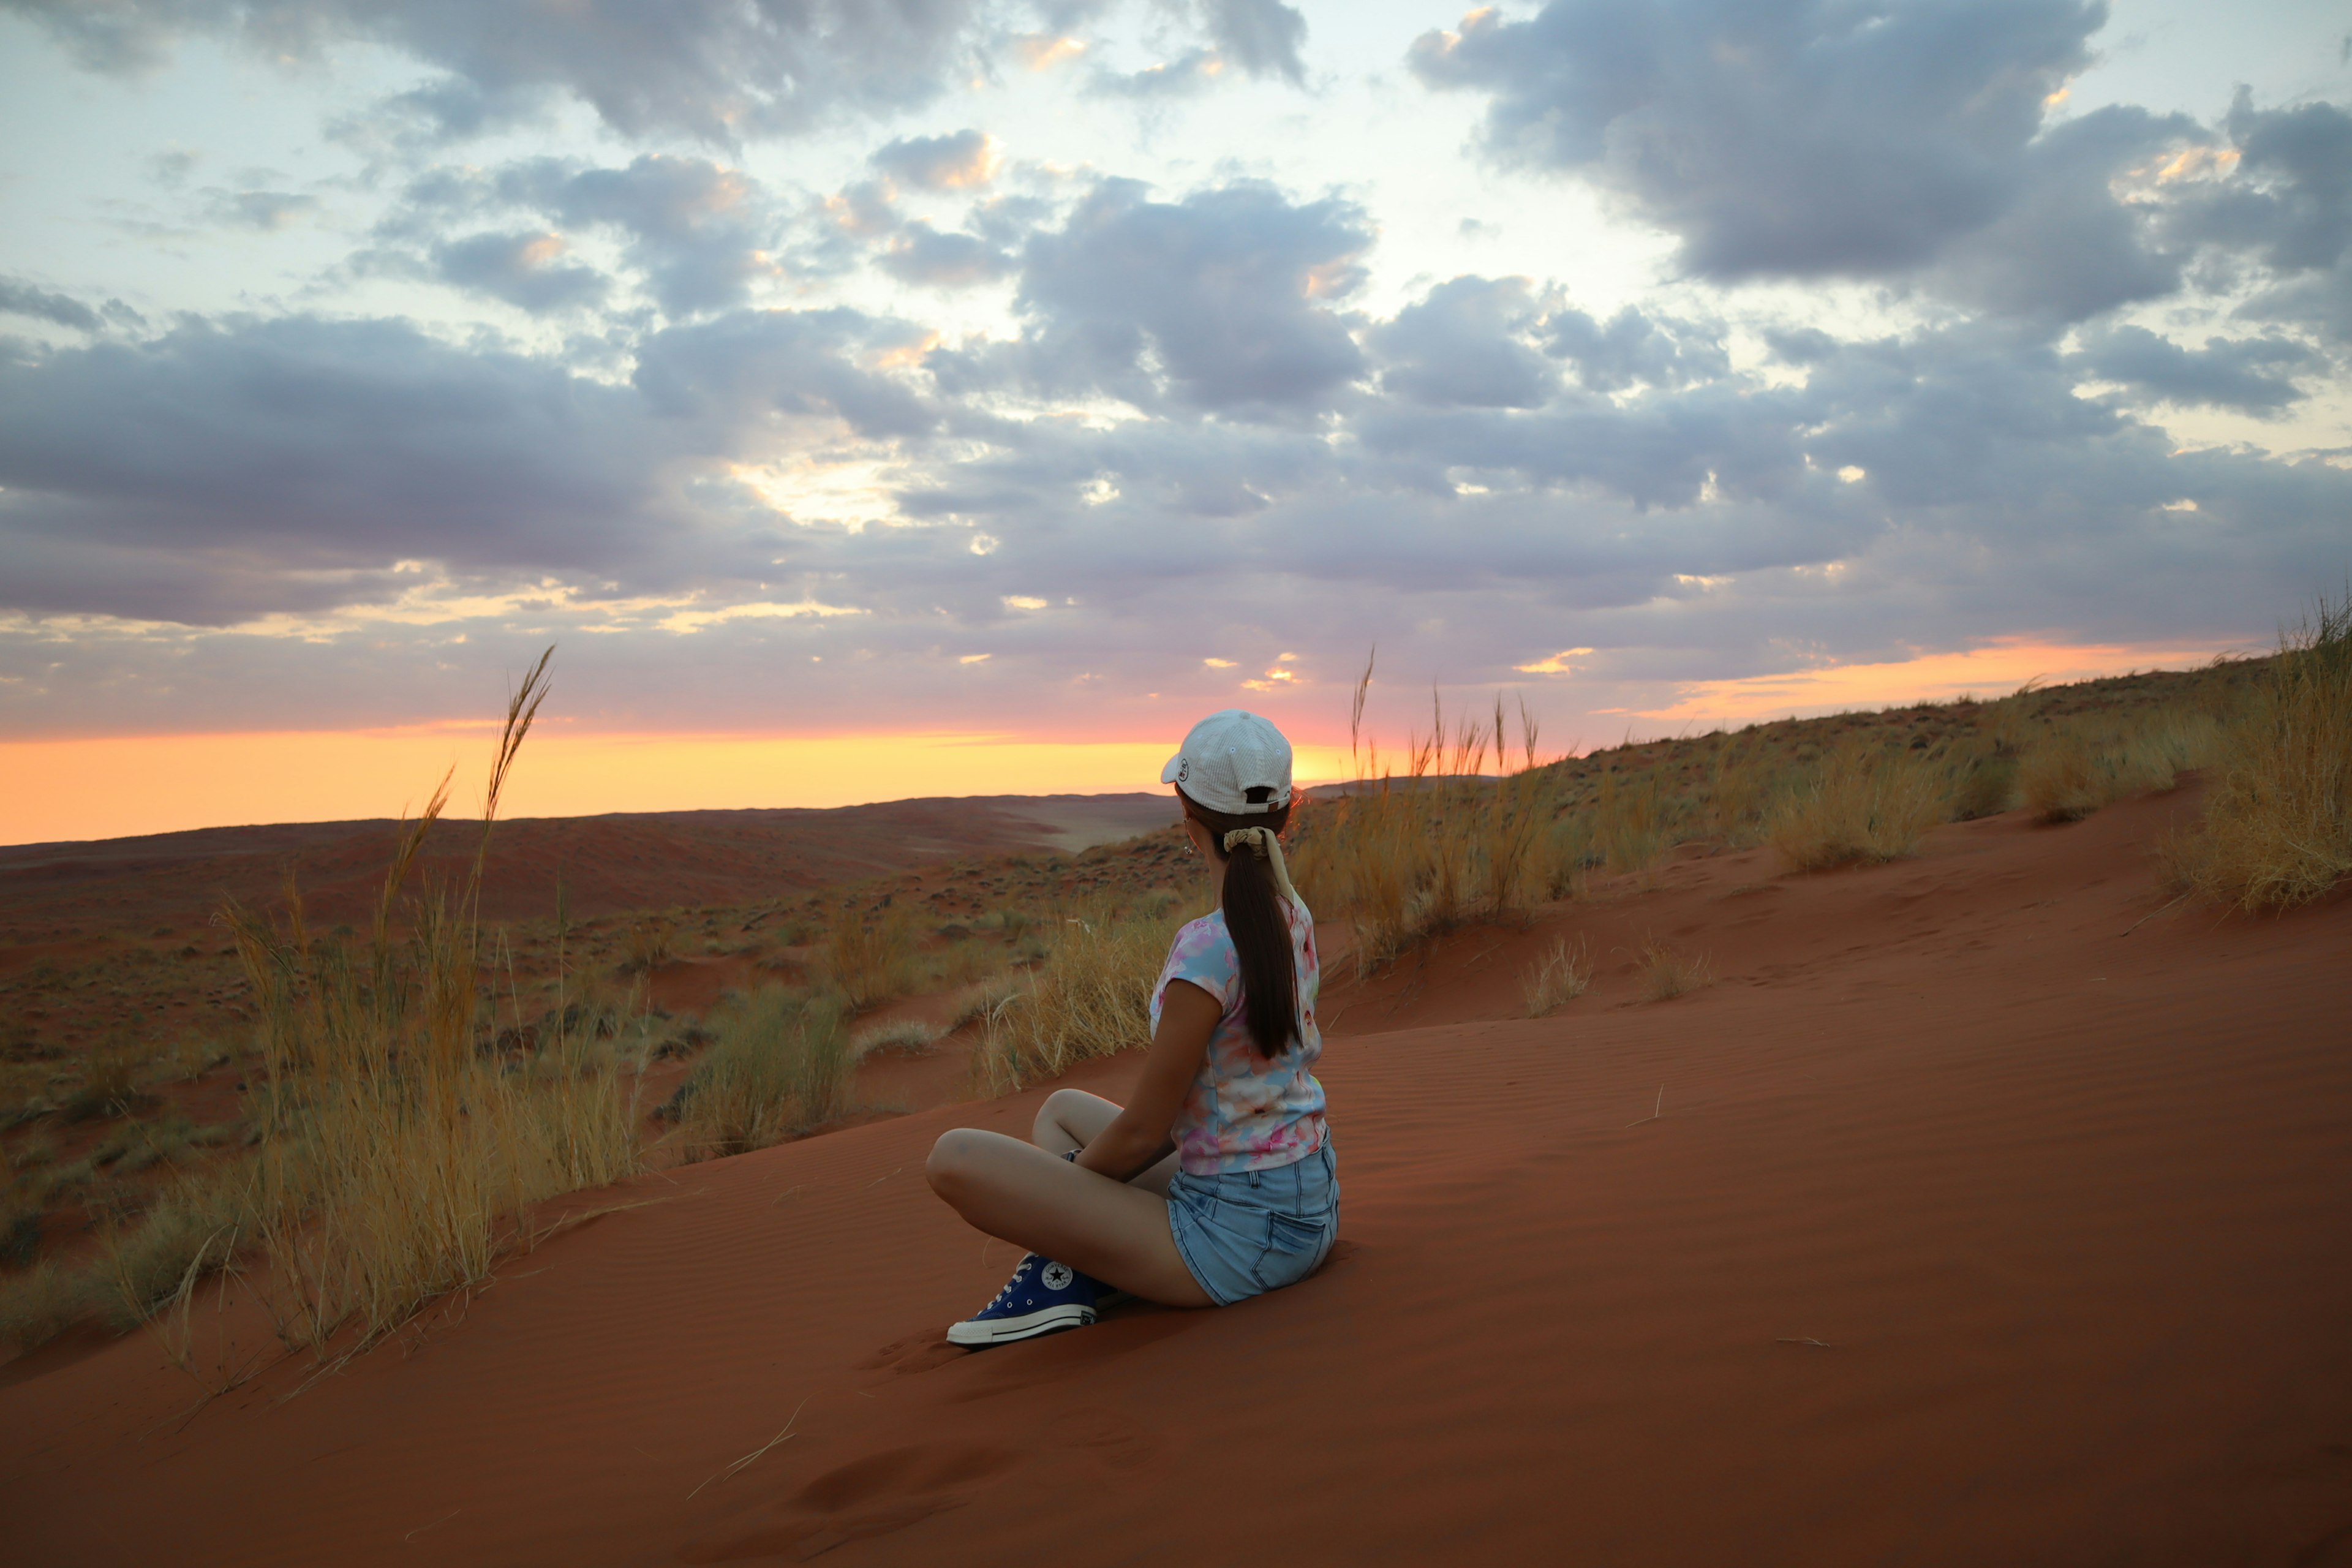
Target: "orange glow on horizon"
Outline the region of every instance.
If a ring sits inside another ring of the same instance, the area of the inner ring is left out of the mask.
[[[1664,708],[1621,710],[1631,717],[1677,724],[1756,721],[1945,700],[1968,694],[1989,699],[2007,695],[2030,680],[2053,685],[2160,668],[2178,669],[2205,664],[2219,653],[2246,651],[2230,645],[2063,645],[2012,637],[1966,651],[1924,655],[1909,660],[1834,666],[1780,674],[1680,684],[1674,702]]]
[[[166,735],[0,742],[0,845],[138,836],[205,826],[390,817],[416,812],[453,764],[451,815],[477,815],[496,725],[460,723],[377,731]],[[732,735],[579,734],[538,730],[525,743],[502,805],[502,816],[569,816],[619,812],[830,806],[928,796],[1160,792],[1159,772],[1174,742],[1031,742],[996,735],[917,734],[788,738]],[[1300,784],[1349,775],[1345,750],[1300,745],[1296,770]]]

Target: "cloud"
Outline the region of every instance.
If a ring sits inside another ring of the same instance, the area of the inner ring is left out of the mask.
[[[1225,71],[1225,60],[1215,50],[1197,47],[1167,60],[1131,72],[1097,71],[1089,81],[1087,90],[1099,95],[1146,100],[1186,98],[1206,91]]]
[[[2322,371],[2326,362],[2307,345],[2275,336],[2248,339],[2214,338],[2204,348],[2191,351],[2139,326],[2107,327],[2085,337],[2080,353],[2070,360],[2088,378],[2122,384],[2140,402],[2223,407],[2259,416],[2278,415],[2306,395],[2294,383],[2294,374]]]
[[[261,190],[213,192],[205,208],[209,221],[217,225],[262,232],[279,231],[291,226],[298,218],[315,214],[320,205],[316,197],[302,194]]]
[[[102,327],[99,312],[73,298],[16,280],[0,278],[0,312],[44,321],[78,331],[94,332]]]
[[[869,156],[871,166],[898,184],[935,193],[984,186],[992,180],[1002,158],[992,138],[975,129],[942,136],[896,140],[887,143]]]
[[[2206,247],[2252,262],[2268,274],[2242,310],[2250,317],[2306,327],[2341,343],[2352,343],[2352,113],[2337,103],[2315,102],[2280,110],[2258,110],[2242,86],[2223,123],[2233,155],[2179,171],[2179,193],[2164,216],[2169,235],[2184,245]]]
[[[960,288],[999,279],[1014,270],[1014,258],[982,239],[968,234],[938,231],[926,222],[914,221],[899,229],[875,263],[885,272],[905,282],[939,288]]]
[[[623,134],[677,133],[728,146],[751,136],[799,132],[839,113],[890,112],[929,101],[978,39],[985,8],[976,0],[677,0],[654,6],[625,0],[584,0],[562,6],[408,4],[408,0],[119,0],[100,7],[63,0],[13,0],[42,24],[88,68],[115,73],[143,71],[164,62],[186,37],[228,35],[272,59],[308,58],[342,40],[385,44],[447,73],[451,83],[417,107],[455,132],[479,128],[489,107],[554,90],[578,97]]]
[[[694,419],[708,430],[730,432],[772,414],[805,420],[837,420],[858,435],[875,439],[921,435],[937,426],[939,415],[900,379],[858,364],[858,356],[891,348],[912,350],[921,340],[913,330],[845,310],[738,311],[714,320],[665,330],[644,344],[634,381],[656,412],[667,417]],[[725,447],[731,452],[738,446],[730,434]]]
[[[1206,32],[1221,55],[1252,76],[1277,76],[1297,85],[1304,82],[1304,68],[1298,52],[1307,37],[1307,21],[1297,9],[1277,0],[1200,0],[1200,16]]]
[[[561,261],[567,248],[561,236],[541,232],[481,234],[436,244],[430,254],[434,273],[445,283],[494,298],[535,314],[600,304],[609,292],[610,280],[595,268]]]
[[[2096,0],[1947,0],[1825,5],[1808,0],[1552,0],[1528,21],[1507,21],[1492,9],[1471,13],[1454,33],[1426,33],[1411,47],[1410,64],[1424,83],[1486,95],[1486,143],[1496,156],[1532,167],[1583,174],[1617,195],[1635,214],[1679,236],[1689,271],[1725,282],[1761,277],[1886,276],[1926,265],[2011,210],[2035,178],[2032,151],[2050,97],[2090,59],[2087,40],[2106,20]]]
[[[1545,352],[1575,365],[1580,384],[1593,392],[1616,393],[1639,384],[1669,389],[1723,376],[1729,371],[1728,358],[1718,335],[1685,321],[1649,316],[1634,306],[1625,306],[1604,324],[1580,310],[1564,309],[1554,312],[1545,322]]]
[[[445,346],[403,323],[289,319],[206,323],[186,319],[163,336],[137,343],[103,342],[0,363],[0,569],[15,607],[191,620],[365,596],[370,586],[347,575],[425,556],[473,570],[611,567],[656,547],[665,464],[677,454],[670,434],[635,414],[637,396],[502,351]],[[122,439],[123,410],[138,410],[138,440]]]
[[[1370,334],[1370,343],[1383,358],[1382,386],[1415,402],[1432,405],[1495,407],[1535,407],[1548,401],[1559,386],[1558,370],[1528,340],[1544,311],[1525,279],[1489,279],[1466,275],[1434,287],[1426,297]]]
[[[664,311],[679,318],[742,304],[755,283],[780,269],[773,256],[786,220],[763,187],[741,171],[707,159],[648,153],[618,167],[590,167],[551,157],[520,161],[488,170],[435,168],[411,182],[398,208],[379,226],[378,237],[395,255],[422,248],[433,276],[533,310],[593,302],[604,290],[601,276],[584,266],[554,264],[567,246],[563,229],[610,233],[622,239],[625,258]],[[518,214],[559,226],[558,230],[501,231],[453,240],[442,237],[454,225]]]
[[[1196,193],[1177,203],[1152,202],[1139,183],[1109,179],[1079,202],[1063,228],[1034,234],[1023,250],[1019,304],[1033,323],[1026,364],[1033,378],[1045,386],[1093,386],[1141,406],[1157,405],[1165,395],[1193,407],[1231,413],[1323,407],[1366,367],[1347,323],[1331,307],[1361,285],[1360,258],[1373,238],[1363,210],[1339,197],[1296,205],[1270,185],[1246,181]]]
[[[1255,78],[1276,78],[1299,87],[1305,84],[1305,69],[1299,52],[1307,33],[1306,18],[1294,7],[1276,0],[1158,0],[1158,9],[1175,17],[1185,30],[1206,40],[1163,61],[1132,72],[1095,71],[1087,89],[1097,94],[1147,100],[1181,98],[1202,93],[1232,74]]]

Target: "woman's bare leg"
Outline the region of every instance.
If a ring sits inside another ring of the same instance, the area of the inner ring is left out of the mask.
[[[1047,1152],[1058,1155],[1088,1146],[1123,1109],[1116,1103],[1080,1089],[1057,1089],[1043,1102],[1033,1126],[1032,1142]],[[1180,1167],[1178,1157],[1173,1153],[1130,1179],[1129,1184],[1166,1197],[1170,1181]]]
[[[953,1129],[938,1139],[926,1167],[930,1186],[977,1229],[1070,1266],[1140,1297],[1171,1306],[1203,1307],[1213,1304],[1178,1254],[1169,1225],[1163,1173],[1157,1190],[1143,1184],[1160,1166],[1128,1184],[1118,1183],[1064,1160],[1059,1154],[1099,1132],[1119,1110],[1115,1104],[1078,1091],[1060,1090],[1049,1098],[1036,1122],[1034,1144],[979,1129]]]

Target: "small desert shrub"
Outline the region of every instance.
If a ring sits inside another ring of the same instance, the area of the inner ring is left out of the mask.
[[[1706,954],[1692,954],[1654,942],[1645,944],[1638,963],[1643,993],[1646,999],[1654,1002],[1682,996],[1713,983],[1709,962]]]
[[[180,1291],[185,1280],[226,1262],[233,1251],[242,1216],[243,1196],[231,1181],[205,1184],[187,1183],[161,1197],[132,1228],[102,1236],[97,1308],[110,1326],[122,1332],[136,1327]]]
[[[2019,768],[2016,759],[1994,751],[1973,759],[1959,775],[1953,795],[1952,813],[1955,820],[1968,821],[2000,814],[2010,809],[2017,798]]]
[[[858,1058],[883,1052],[897,1052],[908,1055],[927,1054],[945,1033],[936,1026],[916,1019],[907,1019],[862,1031],[853,1040],[853,1055]]]
[[[714,1020],[718,1037],[681,1090],[676,1103],[683,1141],[698,1151],[720,1156],[766,1147],[836,1119],[846,1110],[856,1060],[837,999],[825,994],[812,995],[781,986],[768,986],[735,1001]]]
[[[1937,764],[1911,752],[1845,747],[1826,757],[1810,780],[1783,799],[1770,824],[1770,843],[1795,869],[1810,870],[1856,861],[1881,862],[1911,854],[1927,831],[1948,817],[1948,805],[1943,772]]]
[[[1715,755],[1706,802],[1706,821],[1708,831],[1729,847],[1741,847],[1759,842],[1766,831],[1776,795],[1783,786],[1783,767],[1764,742],[1752,738],[1726,740]]]
[[[1564,938],[1556,937],[1528,972],[1523,981],[1523,991],[1528,1017],[1544,1017],[1586,992],[1592,976],[1592,967],[1580,940],[1572,949]]]
[[[1655,775],[1646,775],[1635,783],[1622,782],[1619,773],[1604,773],[1591,812],[1591,840],[1606,871],[1613,876],[1647,870],[1672,847],[1674,837],[1667,801]]]
[[[2199,827],[2168,846],[2167,856],[2176,883],[2215,900],[2249,910],[2287,908],[2319,898],[2352,871],[2352,594],[2340,605],[2321,599],[2315,617],[2287,637],[2242,721],[2231,726],[2218,747],[2222,764]]]
[[[999,973],[987,984],[978,987],[959,1005],[948,1026],[950,1032],[985,1019],[992,1013],[1001,1011],[1018,993],[1018,983],[1008,973]]]
[[[2209,714],[2192,710],[2165,710],[2126,721],[2098,723],[2079,720],[2055,727],[2040,744],[2028,751],[2020,768],[2019,785],[2024,803],[2046,824],[2077,821],[2117,801],[2173,787],[2180,772],[2210,760],[2220,742],[2220,726]]]
[[[65,1099],[62,1108],[67,1120],[74,1121],[123,1116],[149,1101],[139,1088],[138,1075],[146,1059],[146,1053],[129,1037],[117,1037],[97,1047],[89,1058],[82,1084]]]
[[[624,933],[622,944],[623,957],[619,969],[624,973],[646,973],[670,962],[675,953],[675,922],[665,916],[644,916],[632,921]]]
[[[984,1037],[973,1058],[976,1083],[990,1094],[1008,1092],[1030,1081],[1059,1076],[1077,1062],[1150,1044],[1150,998],[1179,921],[1153,904],[1121,917],[1070,918],[1052,938],[1040,965],[1010,998],[983,1016]]]
[[[832,983],[854,1008],[861,1009],[905,993],[913,982],[915,966],[913,922],[909,910],[902,905],[868,912],[847,900],[836,908],[826,937],[825,965]]]
[[[21,1351],[29,1351],[61,1334],[83,1311],[82,1291],[79,1283],[51,1264],[43,1262],[22,1273],[0,1279],[0,1339],[11,1342]]]

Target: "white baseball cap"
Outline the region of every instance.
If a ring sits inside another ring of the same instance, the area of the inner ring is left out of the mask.
[[[1177,784],[1191,800],[1210,810],[1228,815],[1264,814],[1289,805],[1292,797],[1292,747],[1276,727],[1264,717],[1238,709],[1216,711],[1195,725],[1163,768],[1161,783]]]

